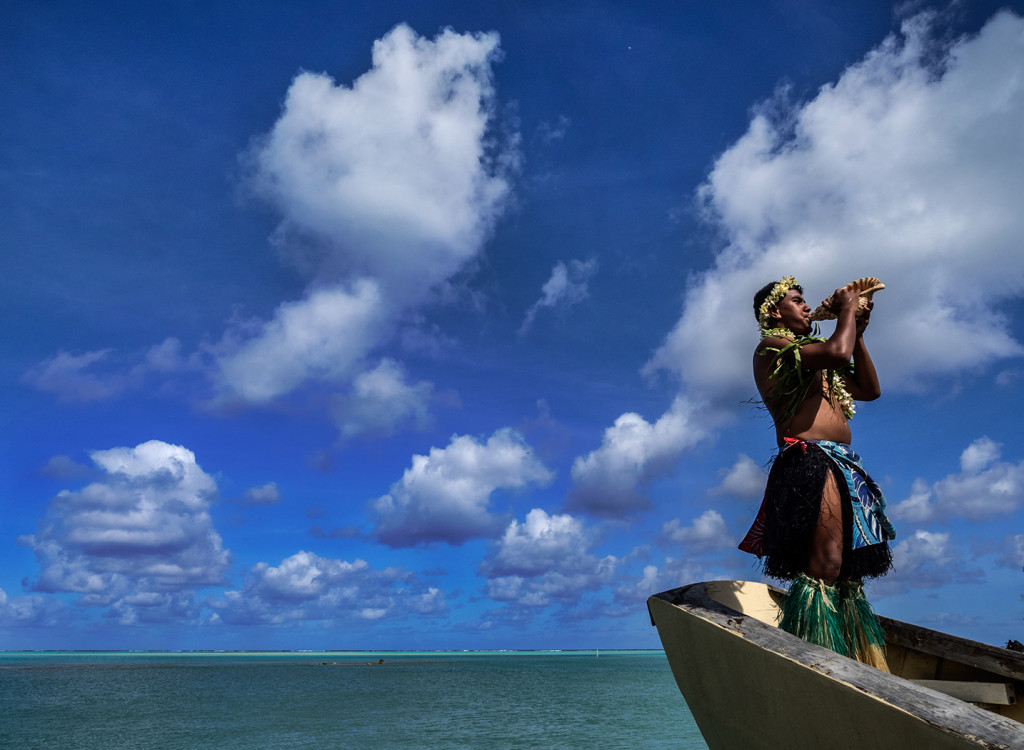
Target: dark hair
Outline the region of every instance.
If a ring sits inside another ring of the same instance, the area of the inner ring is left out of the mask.
[[[759,312],[761,306],[769,296],[773,289],[779,282],[774,281],[768,283],[755,294],[753,302],[753,307],[755,319],[759,319]],[[803,295],[803,290],[801,285],[794,285],[789,288],[794,289]]]

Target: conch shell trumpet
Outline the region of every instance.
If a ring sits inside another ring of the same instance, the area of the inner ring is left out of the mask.
[[[886,287],[877,277],[864,277],[847,284],[844,289],[857,292],[859,296],[857,316],[861,315],[868,305],[874,293]],[[811,321],[816,321],[836,319],[838,315],[831,310],[834,293],[820,303],[810,316]]]

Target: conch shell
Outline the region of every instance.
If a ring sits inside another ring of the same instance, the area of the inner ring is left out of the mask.
[[[859,300],[857,315],[861,315],[868,305],[874,293],[886,287],[877,277],[865,277],[856,280],[846,285],[845,289],[858,292]],[[813,321],[830,320],[839,317],[831,309],[834,293],[827,298],[811,313],[810,318]]]

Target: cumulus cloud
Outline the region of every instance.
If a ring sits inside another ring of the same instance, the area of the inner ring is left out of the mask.
[[[199,608],[192,591],[150,591],[128,594],[113,602],[108,611],[108,615],[122,625],[149,624],[193,620],[198,616]]]
[[[262,506],[277,504],[282,502],[282,498],[275,482],[270,482],[264,485],[247,489],[242,496],[242,502],[247,505]]]
[[[0,587],[0,628],[36,628],[61,624],[65,623],[68,619],[68,613],[63,604],[51,597],[34,595],[9,597],[4,590]]]
[[[281,117],[255,149],[254,187],[278,206],[283,215],[282,233],[311,233],[329,243],[321,271],[373,277],[395,298],[411,294],[419,298],[430,287],[447,279],[477,252],[500,213],[510,188],[506,168],[516,159],[514,150],[489,152],[489,131],[496,101],[491,67],[500,57],[498,34],[459,34],[446,29],[433,40],[423,38],[402,24],[373,44],[372,68],[348,87],[323,74],[303,73],[296,77],[287,94]]]
[[[961,468],[964,473],[971,474],[977,473],[1000,457],[1001,451],[1001,445],[993,441],[985,435],[970,444],[963,452],[960,460]]]
[[[661,568],[652,564],[645,565],[639,578],[633,578],[616,587],[614,594],[615,602],[628,607],[643,603],[653,594],[697,581],[713,580],[722,576],[711,573],[699,563],[685,557],[679,558],[668,557]]]
[[[302,297],[281,303],[268,319],[233,320],[216,343],[202,345],[196,354],[183,358],[180,342],[172,338],[128,360],[139,363],[129,367],[108,349],[76,354],[61,352],[29,369],[23,380],[70,403],[112,399],[140,386],[146,374],[202,370],[215,387],[207,406],[264,405],[311,384],[342,389],[333,399],[342,437],[388,434],[402,426],[423,426],[432,384],[410,382],[391,359],[370,370],[369,362],[403,330],[407,337],[421,331],[408,325],[423,305],[457,298],[455,277],[473,263],[511,199],[511,181],[520,163],[519,134],[501,127],[492,70],[502,57],[498,34],[443,31],[429,40],[402,23],[373,44],[371,68],[348,85],[322,73],[302,72],[294,78],[285,96],[279,118],[243,155],[246,188],[275,207],[281,218],[271,240],[284,258],[310,278]],[[435,347],[441,337],[420,336]]]
[[[363,278],[349,288],[335,287],[313,291],[304,300],[281,304],[272,320],[262,324],[256,335],[236,343],[239,336],[229,331],[221,345],[218,360],[222,388],[251,403],[263,403],[289,392],[310,379],[333,383],[346,382],[367,352],[377,341],[385,327],[385,317],[378,284]]]
[[[351,392],[345,395],[337,394],[332,401],[332,411],[342,437],[349,438],[362,434],[381,435],[391,435],[399,425],[410,423],[418,429],[423,429],[430,423],[429,404],[433,391],[433,385],[429,382],[409,383],[405,372],[400,364],[389,358],[383,358],[376,368],[358,375],[352,383]]]
[[[688,526],[682,526],[680,519],[673,519],[663,524],[659,538],[663,543],[673,546],[682,545],[689,553],[697,553],[720,549],[735,548],[736,541],[730,533],[721,515],[713,509],[707,509]]]
[[[146,611],[179,617],[192,610],[192,589],[222,583],[230,561],[207,511],[217,489],[214,480],[199,467],[191,450],[152,440],[132,448],[118,448],[92,452],[91,457],[103,478],[78,491],[62,491],[51,502],[35,534],[19,538],[19,542],[34,549],[41,571],[30,587],[43,593],[79,593],[81,604],[107,607],[124,622],[146,621]]]
[[[446,449],[431,448],[429,455],[413,455],[412,464],[386,494],[371,503],[371,511],[376,516],[374,534],[379,541],[393,548],[440,541],[458,545],[472,538],[494,536],[503,522],[490,511],[492,493],[499,489],[517,489],[532,484],[546,484],[553,478],[551,473],[534,455],[520,433],[508,428],[497,430],[484,444],[470,436],[454,436]]]
[[[584,457],[576,457],[571,470],[574,485],[567,499],[567,509],[584,511],[598,516],[619,517],[649,507],[649,502],[639,490],[642,486],[670,470],[684,450],[699,442],[706,435],[708,423],[691,402],[678,396],[665,414],[652,424],[638,414],[626,413],[617,418],[613,425],[605,430],[601,446]]]
[[[347,386],[362,373],[350,399],[367,390],[367,402],[355,420],[342,420],[346,435],[381,428],[397,407],[421,422],[426,383],[382,404],[381,381],[388,373],[365,374],[365,360],[392,338],[398,321],[428,301],[445,298],[437,292],[477,256],[511,197],[511,177],[519,167],[518,135],[497,129],[497,98],[491,69],[501,58],[498,34],[441,32],[433,40],[421,37],[401,24],[373,44],[372,67],[349,85],[337,83],[325,74],[304,72],[296,76],[287,92],[279,119],[246,154],[247,186],[281,212],[273,240],[282,253],[311,277],[303,297],[281,304],[270,319],[231,323],[219,342],[186,359],[177,340],[169,339],[148,351],[134,368],[110,367],[111,349],[75,354],[61,352],[28,370],[25,381],[66,401],[85,402],[112,398],[138,386],[145,373],[198,369],[201,360],[218,390],[211,403],[265,404],[312,382]]]
[[[913,484],[910,497],[892,506],[893,518],[917,522],[957,517],[961,517],[976,521],[983,521],[999,516],[1012,514],[1024,504],[1024,460],[1015,464],[999,461],[1001,445],[984,436],[971,443],[961,454],[961,473],[952,474],[932,484],[918,478]]]
[[[550,515],[540,508],[529,511],[523,523],[513,520],[480,566],[479,573],[488,578],[484,593],[490,598],[523,607],[543,607],[554,601],[575,604],[583,592],[600,588],[611,580],[617,561],[614,556],[598,557],[589,552],[592,541],[580,520],[568,514]]]
[[[1024,222],[1016,197],[1024,191],[1024,151],[1018,133],[1024,112],[1024,20],[1006,11],[995,16],[975,37],[934,41],[928,15],[916,16],[808,102],[795,105],[781,96],[758,110],[744,135],[717,160],[698,198],[729,240],[711,268],[691,281],[680,320],[648,364],[647,372],[663,369],[677,374],[686,386],[707,395],[727,400],[750,392],[749,356],[755,340],[751,295],[764,284],[787,274],[797,275],[812,302],[854,278],[869,275],[881,277],[888,289],[876,296],[875,314],[867,336],[885,387],[911,390],[926,387],[929,376],[975,368],[1023,353],[998,303],[1021,295],[1024,265],[1019,248]],[[714,346],[708,346],[707,331],[715,331]]]
[[[529,308],[518,332],[520,336],[525,336],[531,328],[538,313],[542,308],[571,307],[589,296],[588,283],[598,267],[595,259],[586,261],[572,260],[567,263],[560,261],[554,266],[551,276],[542,288],[542,296]]]
[[[411,609],[421,615],[438,615],[448,610],[445,596],[439,589],[422,585],[413,573],[392,567],[377,571],[361,558],[351,562],[321,557],[308,551],[298,551],[274,567],[263,561],[254,565],[240,590],[227,591],[221,599],[208,599],[206,604],[215,611],[214,621],[232,624],[256,624],[286,626],[308,621],[333,622],[377,620],[398,609]]]
[[[255,144],[248,157],[250,187],[278,209],[282,217],[274,238],[281,251],[315,279],[304,298],[281,305],[270,321],[233,327],[214,350],[223,397],[259,404],[281,397],[311,381],[352,387],[336,406],[343,437],[368,432],[390,432],[400,420],[423,423],[430,384],[409,385],[398,374],[398,364],[389,360],[365,373],[365,360],[392,338],[398,320],[424,303],[476,257],[510,197],[510,177],[519,161],[515,135],[502,139],[495,129],[496,96],[491,69],[501,56],[497,34],[459,34],[446,29],[433,40],[417,36],[408,26],[400,25],[374,43],[371,69],[347,86],[323,74],[304,72],[293,79],[278,120]]]
[[[756,463],[748,456],[741,453],[734,464],[727,469],[720,471],[723,476],[722,484],[711,490],[711,494],[718,495],[729,495],[739,498],[753,498],[760,497],[764,492],[767,476],[763,468]]]
[[[536,508],[528,512],[523,523],[512,520],[488,557],[481,563],[480,573],[487,576],[515,575],[525,577],[533,577],[556,569],[562,572],[585,572],[594,570],[596,558],[585,552],[591,543],[582,521],[568,514],[549,514],[542,509]]]
[[[907,538],[897,543],[893,549],[893,570],[883,578],[872,581],[870,588],[880,596],[902,593],[910,590],[924,588],[938,588],[954,582],[968,582],[981,580],[985,577],[983,571],[970,567],[961,550],[951,542],[951,535],[947,532],[933,532],[918,530]]]

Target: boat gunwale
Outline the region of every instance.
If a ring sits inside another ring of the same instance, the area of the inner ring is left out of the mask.
[[[700,582],[652,595],[647,602],[652,623],[656,625],[651,600],[659,599],[689,615],[698,617],[749,641],[783,658],[791,660],[910,715],[945,732],[990,748],[1021,747],[1024,742],[1024,725],[1014,720],[882,671],[801,639],[713,599],[707,591],[707,582]],[[896,621],[892,621],[913,629],[917,627]]]
[[[1016,681],[1024,681],[1024,655],[1007,649],[953,635],[886,617],[878,616],[887,636],[894,644],[932,656],[950,660]]]

